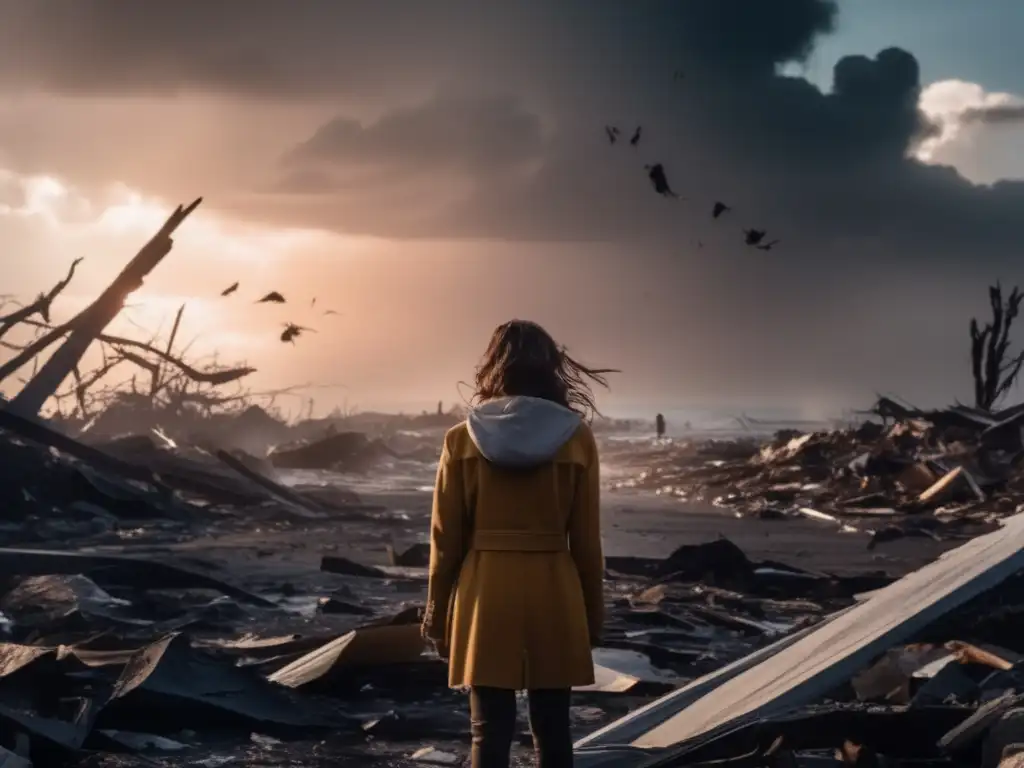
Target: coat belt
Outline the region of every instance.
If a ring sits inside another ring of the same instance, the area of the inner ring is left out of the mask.
[[[564,533],[503,530],[479,530],[473,533],[471,549],[479,551],[534,552],[557,552],[568,551],[567,535]]]

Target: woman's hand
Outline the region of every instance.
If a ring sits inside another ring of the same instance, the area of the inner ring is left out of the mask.
[[[444,639],[440,639],[433,636],[432,627],[425,621],[421,626],[421,636],[425,643],[429,645],[442,660],[448,661],[449,650]]]
[[[449,657],[449,650],[444,641],[431,638],[428,638],[428,641],[439,657],[444,661],[448,661]]]

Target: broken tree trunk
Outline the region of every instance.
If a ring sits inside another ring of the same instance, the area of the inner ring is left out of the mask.
[[[171,236],[192,211],[203,201],[201,197],[186,207],[180,206],[172,213],[158,233],[146,244],[99,297],[71,321],[69,336],[37,373],[8,404],[10,411],[23,416],[35,416],[50,397],[57,391],[61,384],[79,363],[91,343],[119,313],[128,295],[142,286],[144,279],[171,250],[173,243]]]

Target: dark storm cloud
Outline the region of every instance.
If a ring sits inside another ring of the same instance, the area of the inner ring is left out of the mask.
[[[816,35],[833,31],[837,12],[835,2],[819,0],[791,0],[775,3],[754,3],[743,0],[721,0],[717,2],[698,2],[680,3],[675,6],[676,21],[672,25],[672,32],[678,35],[679,46],[689,60],[743,74],[771,74],[775,65],[792,61],[802,61],[811,52]]]
[[[992,249],[1019,247],[1016,213],[1022,196],[1020,183],[977,188],[947,169],[923,167],[905,156],[931,129],[916,112],[920,71],[912,54],[893,48],[874,55],[850,55],[835,66],[833,93],[824,94],[801,78],[777,75],[778,65],[803,58],[837,24],[836,3],[825,0],[652,0],[643,4],[529,1],[501,5],[455,0],[427,3],[247,0],[145,4],[90,0],[0,1],[0,86],[41,88],[66,93],[155,93],[202,89],[266,101],[377,95],[383,116],[361,120],[343,110],[312,134],[283,138],[275,181],[234,202],[243,211],[293,223],[392,237],[607,240],[644,238],[669,243],[697,237],[734,244],[737,225],[766,227],[786,239],[790,253],[811,252],[832,238],[884,238],[906,258],[955,248],[984,232]],[[677,204],[653,196],[642,164],[664,162],[672,184],[689,202]],[[603,123],[646,126],[639,149],[606,146]],[[736,204],[732,223],[710,230],[706,207],[716,198]],[[1003,109],[984,118],[1010,120],[1013,113]]]
[[[0,83],[71,93],[152,93],[179,89],[280,97],[372,93],[395,82],[426,84],[440,76],[521,72],[560,82],[583,82],[590,65],[606,64],[592,73],[613,85],[623,66],[635,73],[645,71],[637,52],[669,62],[697,61],[725,69],[758,72],[778,62],[800,59],[808,53],[817,34],[831,30],[836,12],[832,0],[788,0],[766,3],[743,0],[653,0],[640,10],[635,4],[532,0],[509,3],[482,3],[471,0],[433,0],[429,3],[383,0],[367,3],[344,0],[304,0],[287,4],[276,0],[185,0],[175,3],[143,3],[114,0],[0,0]]]
[[[500,43],[504,32],[516,36],[529,13],[503,3],[499,17],[466,0],[433,0],[429,3],[378,0],[372,3],[321,0],[282,3],[277,0],[187,0],[155,3],[126,0],[55,0],[43,4],[29,0],[1,0],[0,5],[0,83],[15,88],[41,88],[60,93],[145,94],[194,91],[284,99],[343,94],[384,94],[424,85],[472,60],[486,70],[492,61],[507,54],[509,45]]]
[[[964,111],[960,118],[966,123],[979,123],[989,125],[1015,124],[1024,123],[1024,104],[1001,104],[982,107],[970,108]]]
[[[478,98],[444,94],[411,107],[399,108],[367,126],[356,120],[337,118],[320,127],[313,136],[296,147],[288,159],[292,164],[331,165],[345,169],[369,166],[395,167],[408,172],[451,170],[483,175],[519,167],[532,160],[539,160],[544,149],[543,125],[539,117],[525,109],[515,98],[489,95]]]
[[[766,49],[760,70],[748,56],[740,74],[713,72],[705,83],[694,73],[675,98],[655,107],[637,102],[647,132],[638,150],[608,146],[600,122],[565,112],[556,115],[557,128],[549,143],[540,140],[539,119],[521,110],[489,111],[470,98],[459,102],[430,101],[420,107],[392,112],[366,128],[339,117],[293,153],[291,163],[322,169],[325,164],[392,167],[405,163],[410,172],[432,162],[458,168],[475,184],[472,191],[425,219],[414,209],[388,207],[385,202],[406,182],[402,175],[364,184],[359,201],[339,200],[336,210],[324,204],[308,223],[324,223],[322,213],[337,225],[397,236],[453,236],[553,240],[680,238],[695,231],[706,239],[733,225],[711,225],[706,214],[713,198],[733,201],[745,223],[778,231],[792,243],[842,237],[884,237],[893,245],[909,247],[905,256],[935,257],[925,243],[932,240],[946,248],[965,242],[975,243],[981,230],[995,247],[1020,245],[1016,222],[1024,185],[1007,181],[990,188],[976,187],[948,168],[924,166],[906,156],[913,146],[934,131],[917,110],[920,72],[912,54],[891,48],[874,57],[850,56],[836,64],[832,93],[824,94],[801,78],[776,76],[772,69],[784,50],[803,50],[795,42],[782,49]],[[654,197],[641,165],[657,160],[665,163],[672,184],[689,202],[676,204]],[[540,160],[534,172],[494,179],[495,158],[481,147],[504,146],[507,158]],[[430,126],[447,125],[449,130],[422,131],[429,116]]]

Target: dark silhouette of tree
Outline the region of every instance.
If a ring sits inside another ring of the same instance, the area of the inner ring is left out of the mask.
[[[987,411],[992,409],[1014,384],[1024,364],[1024,351],[1010,357],[1009,352],[1010,342],[1009,335],[1012,325],[1018,316],[1021,302],[1024,296],[1016,286],[1004,300],[1002,286],[998,283],[988,289],[992,319],[980,328],[977,318],[972,318],[970,325],[972,375],[974,382],[976,407]]]

